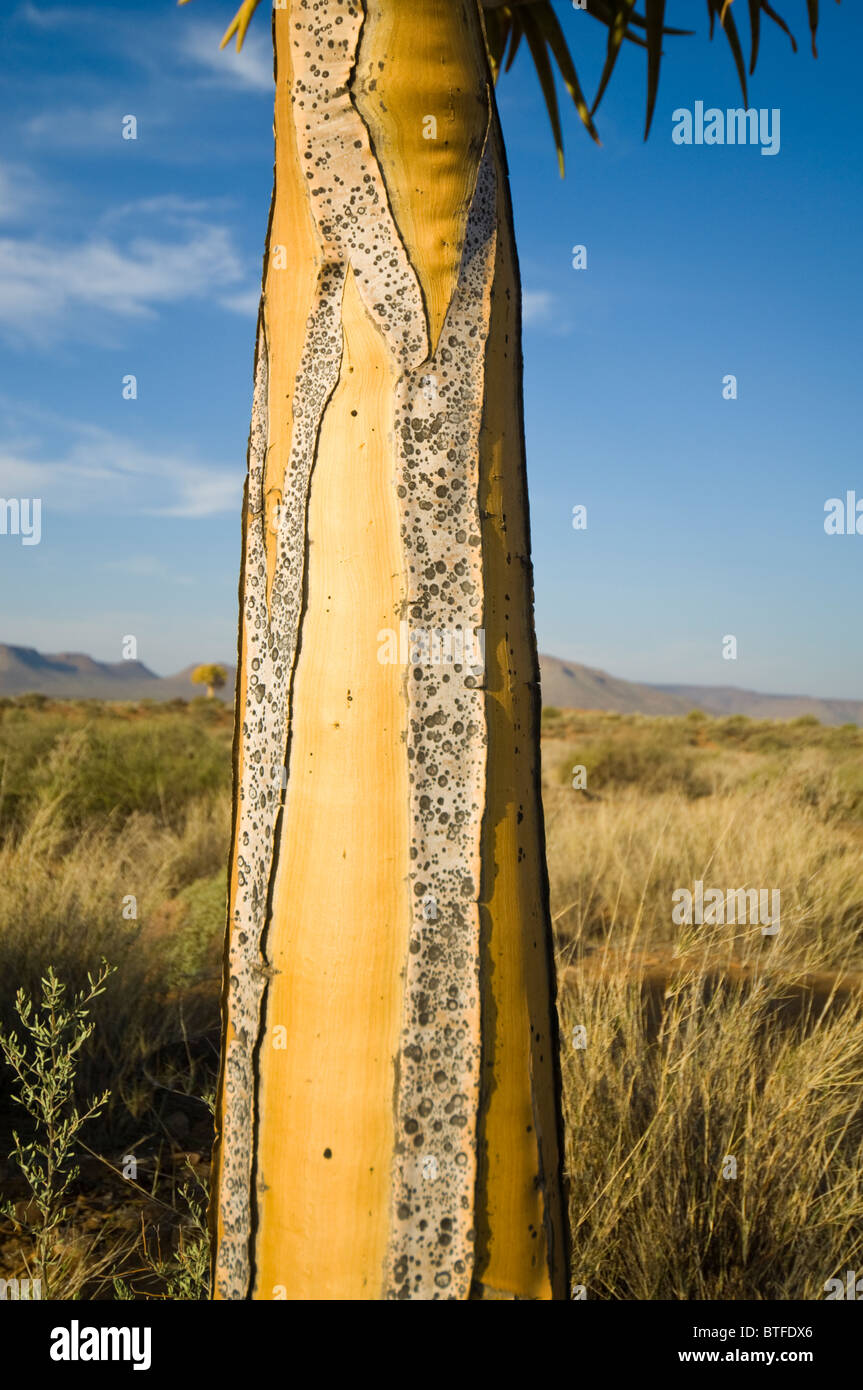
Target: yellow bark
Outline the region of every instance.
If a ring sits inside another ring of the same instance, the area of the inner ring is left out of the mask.
[[[566,1296],[566,1261],[556,1093],[556,1030],[538,771],[538,700],[520,398],[519,296],[505,169],[476,9],[443,1],[354,0],[297,1],[273,14],[277,62],[275,187],[266,261],[250,461],[236,759],[237,785],[215,1195],[215,1297],[343,1299]],[[379,633],[405,622],[483,627],[486,669],[381,663]],[[273,793],[269,762],[287,764],[284,796]]]
[[[400,977],[408,947],[407,856],[407,767],[403,756],[406,716],[400,669],[377,662],[377,632],[396,623],[401,604],[401,558],[389,444],[394,370],[383,340],[364,311],[349,273],[343,303],[345,350],[341,377],[323,422],[307,523],[311,555],[306,613],[295,681],[290,777],[266,955],[276,973],[267,992],[265,1063],[261,1066],[257,1198],[260,1231],[255,1297],[272,1298],[280,1286],[296,1298],[377,1298],[388,1237],[390,1169],[394,1140],[392,1057],[397,1053],[401,1011]],[[272,1047],[277,1026],[287,1029],[287,1048]]]

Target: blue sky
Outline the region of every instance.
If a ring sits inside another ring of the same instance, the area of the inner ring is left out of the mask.
[[[645,54],[628,44],[597,116],[602,149],[565,113],[567,179],[561,182],[536,77],[521,56],[499,87],[525,293],[525,396],[539,647],[634,680],[733,684],[764,690],[863,699],[863,643],[859,640],[863,537],[824,534],[824,501],[863,488],[859,435],[861,185],[856,66],[863,34],[860,6],[823,4],[818,61],[812,60],[803,0],[777,3],[797,36],[799,52],[766,20],[749,105],[781,110],[781,152],[764,157],[757,146],[678,146],[670,139],[674,109],[742,104],[724,35],[707,42],[706,6],[693,0],[670,0],[667,20],[694,26],[697,37],[668,39],[652,135],[643,143]],[[0,535],[1,641],[119,661],[123,636],[136,635],[140,660],[162,674],[202,659],[234,659],[242,486],[249,415],[254,324],[272,172],[272,65],[266,12],[256,16],[242,55],[218,52],[218,40],[235,7],[229,0],[51,3],[7,0],[0,21],[0,496],[43,498],[43,537],[37,547]],[[604,55],[605,30],[561,0],[557,5],[588,93],[594,93]],[[572,245],[588,246],[587,270],[572,269]],[[573,505],[588,506],[587,530],[571,528]],[[722,660],[724,635],[737,636],[738,660]],[[138,400],[122,399],[122,378],[137,376]],[[121,139],[122,118],[137,118],[138,140]],[[722,399],[725,374],[738,377],[738,399]]]

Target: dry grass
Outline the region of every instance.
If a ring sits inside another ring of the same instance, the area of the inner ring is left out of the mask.
[[[76,1090],[81,1097],[110,1088],[110,1105],[87,1129],[83,1139],[99,1154],[83,1164],[70,1221],[63,1226],[59,1247],[63,1297],[110,1298],[118,1273],[153,1294],[192,1288],[186,1272],[170,1252],[181,1249],[188,1211],[173,1175],[191,1150],[205,1182],[213,1122],[203,1096],[213,1087],[218,1055],[220,960],[226,913],[225,883],[230,817],[230,712],[205,705],[179,710],[132,707],[102,710],[87,703],[34,705],[0,701],[0,1026],[14,1026],[13,1001],[18,987],[33,997],[49,965],[74,993],[104,957],[118,968],[91,1009],[95,1032],[80,1051]],[[24,1223],[28,1214],[27,1186],[8,1157],[13,1124],[28,1139],[28,1120],[10,1103],[11,1073],[3,1066],[0,1070],[0,1195],[10,1198]],[[24,1277],[34,1258],[20,1223],[0,1221],[0,1277]],[[132,1159],[139,1169],[138,1185],[123,1180]],[[156,1264],[142,1256],[157,1249]]]
[[[766,746],[730,747],[716,721],[618,720],[614,752],[607,716],[576,720],[578,743],[546,742],[546,761],[550,872],[561,959],[561,1016],[574,1279],[592,1297],[611,1299],[818,1299],[828,1278],[857,1267],[863,1255],[863,992],[863,849],[858,803],[848,795],[860,758],[857,733],[777,726],[759,732]],[[671,893],[700,879],[711,886],[780,888],[781,932],[766,938],[758,925],[674,926]],[[572,766],[595,756],[587,796],[568,786]],[[661,764],[664,749],[683,775],[671,780]],[[702,747],[683,742],[693,725],[701,732]],[[639,773],[629,776],[628,751]]]
[[[575,1282],[604,1299],[822,1299],[826,1280],[863,1262],[863,993],[863,731],[810,724],[553,713],[544,720],[544,771],[552,902],[560,951],[563,1058]],[[0,1021],[8,1019],[16,987],[32,993],[49,963],[74,990],[103,955],[119,968],[92,1012],[97,1028],[82,1058],[81,1085],[89,1093],[109,1085],[113,1103],[88,1142],[118,1170],[129,1152],[141,1162],[136,1189],[92,1159],[67,1238],[73,1290],[85,1297],[110,1297],[112,1274],[121,1273],[136,1296],[196,1296],[186,1263],[151,1259],[156,1240],[169,1256],[188,1217],[176,1178],[192,1149],[196,1178],[206,1182],[210,1116],[198,1098],[212,1085],[218,1035],[217,997],[229,820],[230,714],[202,704],[182,711],[0,703]],[[670,894],[698,879],[711,886],[779,888],[782,930],[768,939],[757,926],[673,926]],[[587,792],[571,789],[571,768],[587,768]],[[13,1271],[0,1230],[0,1273]],[[137,898],[137,918],[122,915],[129,894]],[[576,1025],[585,1029],[586,1047],[573,1046]],[[2,1186],[20,1202],[14,1173]],[[0,1078],[0,1121],[5,1128],[4,1079]]]
[[[219,951],[225,918],[224,876],[229,825],[226,797],[216,802],[196,802],[187,807],[175,828],[161,825],[148,816],[131,816],[120,825],[95,823],[70,841],[62,818],[53,802],[40,807],[19,838],[0,846],[0,877],[5,891],[0,897],[0,977],[32,995],[49,964],[72,990],[78,989],[103,956],[118,968],[105,994],[94,1005],[95,1033],[85,1052],[80,1081],[87,1090],[112,1087],[112,1121],[119,1123],[122,1109],[138,1120],[154,1098],[151,1078],[164,1052],[217,1027]],[[199,897],[211,908],[205,929],[194,918]],[[11,1019],[11,988],[0,1005],[0,1016]],[[170,921],[175,929],[171,936],[164,930]]]
[[[781,954],[783,967],[834,968],[863,959],[863,839],[856,824],[822,820],[813,807],[793,801],[793,773],[787,780],[688,800],[676,792],[649,793],[630,785],[608,794],[600,801],[579,801],[580,792],[571,789],[548,799],[549,862],[553,889],[553,914],[560,944],[615,942],[636,932],[645,947],[668,941],[681,951],[707,943],[726,959],[760,958],[766,944],[758,926],[694,926],[686,932],[672,924],[672,892],[679,888],[692,888],[696,880],[725,890],[743,887],[779,889],[781,896],[781,930],[768,946]]]

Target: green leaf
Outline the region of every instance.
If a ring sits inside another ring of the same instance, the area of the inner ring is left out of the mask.
[[[588,0],[587,12],[609,26],[613,20],[613,10],[607,0]],[[668,36],[693,36],[696,31],[671,27],[663,27],[663,33]],[[630,23],[643,29],[647,28],[647,20],[636,12],[631,15]],[[534,3],[534,0],[520,0],[520,3]],[[619,0],[611,0],[616,5]]]
[[[547,4],[536,8],[536,17],[543,35],[557,63],[566,87],[572,99],[582,121],[596,143],[600,143],[598,134],[594,126],[565,37],[551,5]]]
[[[758,55],[760,36],[760,24],[761,0],[748,0],[749,6],[751,37],[751,53],[749,70],[750,74],[754,73]]]
[[[730,7],[730,0],[725,0],[724,4],[719,0],[707,0],[711,23],[711,36],[712,38],[714,16],[719,16],[720,24],[728,39],[741,85],[744,103],[748,107],[748,100],[745,63],[735,22]]]
[[[811,36],[812,52],[814,57],[817,58],[816,38],[819,16],[819,9],[818,0],[807,0],[807,6]]]
[[[662,52],[662,41],[664,22],[665,0],[645,0],[645,13],[648,49],[647,100],[644,140],[648,138],[653,116],[658,87]]]
[[[508,72],[511,68],[520,45],[523,34],[521,27],[517,23],[513,22],[512,33],[510,43],[510,47],[504,70]]]
[[[761,8],[765,14],[771,19],[786,33],[790,40],[793,52],[797,53],[797,44],[791,31],[782,17],[774,11],[768,0],[762,0]]]
[[[637,0],[621,0],[621,4],[614,15],[609,28],[606,59],[596,96],[591,109],[592,113],[597,110],[616,63],[628,27],[630,16]]]
[[[523,13],[519,13],[518,18],[529,46],[545,100],[557,152],[561,177],[564,176],[563,142],[558,103],[553,74],[544,39],[531,9],[525,8]]]
[[[495,10],[485,11],[484,20],[487,51],[493,79],[496,83],[499,75],[502,57],[505,49],[511,22],[508,16],[502,16]]]

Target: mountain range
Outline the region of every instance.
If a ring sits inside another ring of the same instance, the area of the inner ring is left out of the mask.
[[[543,704],[557,707],[661,715],[684,715],[694,708],[720,716],[739,714],[770,720],[812,715],[828,726],[849,723],[863,724],[863,702],[798,695],[771,695],[729,686],[704,686],[684,684],[658,685],[628,681],[577,663],[542,654],[540,658]],[[189,699],[204,691],[190,683],[194,664],[171,676],[159,676],[139,661],[100,662],[82,653],[43,654],[31,648],[0,644],[0,697],[35,692],[59,698],[94,698],[120,701]],[[227,683],[217,696],[227,702],[232,701],[235,667],[226,661]]]

